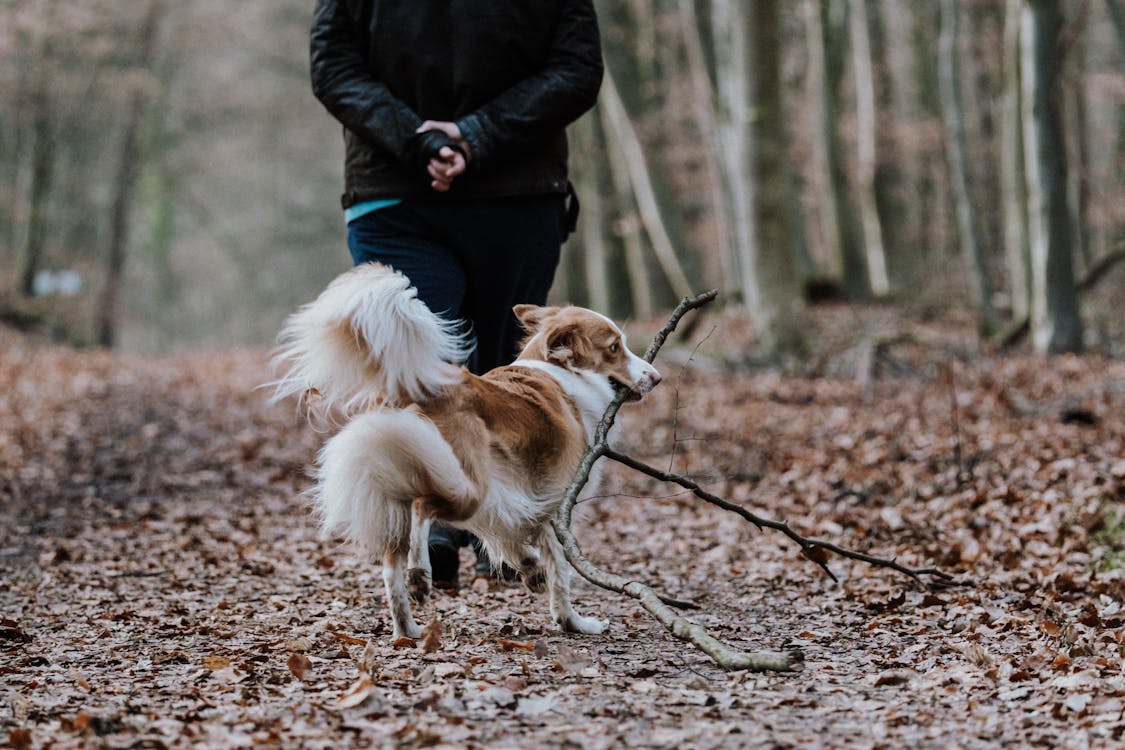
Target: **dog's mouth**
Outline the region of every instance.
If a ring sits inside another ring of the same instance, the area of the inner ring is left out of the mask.
[[[628,393],[625,401],[632,402],[642,400],[643,394],[634,384],[611,375],[609,378],[610,384],[616,388],[619,387],[625,389]]]

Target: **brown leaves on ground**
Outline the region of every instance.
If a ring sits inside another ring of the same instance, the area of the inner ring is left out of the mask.
[[[426,653],[432,653],[442,648],[441,635],[441,624],[439,618],[433,617],[422,630],[422,650]]]
[[[320,540],[301,494],[322,436],[304,426],[294,403],[271,407],[257,385],[269,378],[264,353],[154,357],[7,346],[0,354],[0,436],[0,736],[13,746],[224,746],[463,745],[714,747],[947,745],[1114,746],[1123,740],[1125,704],[1125,583],[1119,567],[1125,550],[1125,365],[1096,358],[951,360],[941,348],[901,339],[866,365],[865,377],[785,379],[772,375],[738,375],[660,360],[666,383],[619,418],[616,447],[651,463],[689,475],[717,494],[789,523],[803,533],[914,564],[935,563],[979,582],[972,588],[923,591],[902,577],[828,556],[836,585],[790,542],[623,469],[607,465],[601,488],[589,490],[577,529],[584,551],[602,566],[700,605],[689,616],[738,648],[801,649],[807,666],[799,675],[728,674],[668,634],[629,601],[575,582],[578,609],[612,621],[606,636],[561,635],[551,627],[546,598],[502,582],[441,593],[416,613],[427,628],[422,640],[392,644],[379,571],[335,540]]]
[[[289,656],[287,660],[287,665],[291,673],[299,680],[305,681],[312,671],[313,667],[312,661],[305,654],[295,653]]]

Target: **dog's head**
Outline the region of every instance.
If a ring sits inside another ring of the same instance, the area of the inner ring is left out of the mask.
[[[527,334],[522,346],[521,358],[538,359],[570,370],[606,376],[611,385],[628,388],[630,400],[638,400],[661,382],[661,376],[653,366],[634,354],[627,348],[624,334],[612,321],[600,314],[580,307],[541,307],[533,305],[518,305],[513,310]]]

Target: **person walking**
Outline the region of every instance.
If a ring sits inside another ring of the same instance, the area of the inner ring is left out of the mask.
[[[513,361],[522,333],[511,309],[516,303],[545,304],[565,238],[574,228],[579,204],[568,179],[568,148],[565,128],[595,104],[603,73],[599,31],[591,0],[317,0],[310,35],[310,68],[313,93],[343,128],[345,151],[343,206],[347,229],[347,243],[354,264],[377,262],[396,268],[417,288],[419,298],[436,314],[464,322],[475,345],[466,366],[477,375]],[[434,585],[457,586],[458,546],[473,541],[457,530],[435,526],[430,537]],[[477,544],[478,574],[494,572]]]

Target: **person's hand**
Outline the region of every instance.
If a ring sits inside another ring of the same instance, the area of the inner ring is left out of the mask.
[[[471,156],[469,148],[458,126],[452,122],[426,120],[416,131],[420,133],[435,130],[442,132],[452,140],[457,147],[443,146],[436,156],[428,162],[427,171],[432,179],[431,186],[435,191],[444,192],[449,190],[455,178],[466,171]]]

